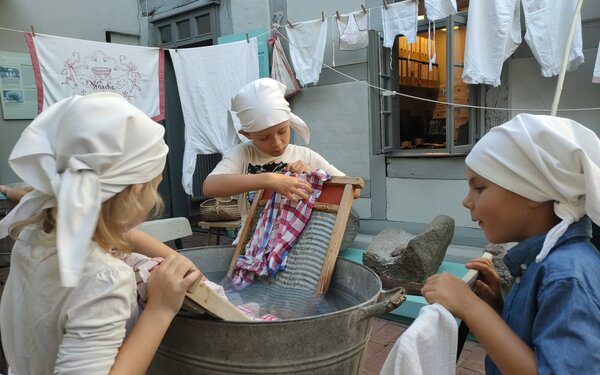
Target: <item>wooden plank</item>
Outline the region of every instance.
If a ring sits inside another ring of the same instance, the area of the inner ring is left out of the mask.
[[[316,293],[319,294],[325,293],[328,289],[340,248],[343,236],[349,216],[352,205],[353,198],[355,187],[351,184],[346,184],[342,196],[338,213],[334,224],[332,233],[323,264],[320,278],[316,287]]]
[[[463,277],[462,280],[466,283],[472,288],[474,283],[477,278],[479,274],[477,270],[470,269]],[[488,252],[484,252],[481,256],[485,259],[492,259],[492,254]]]
[[[237,259],[241,254],[244,249],[246,244],[249,239],[248,236],[249,232],[254,220],[255,214],[264,192],[263,190],[256,191],[256,193],[252,204],[250,208],[240,235],[238,244],[237,244],[233,254],[231,262],[226,277],[224,281],[232,278],[233,273]]]
[[[253,319],[240,310],[225,297],[220,294],[201,281],[197,281],[186,293],[186,297],[185,306],[196,311],[204,310],[213,316],[224,320],[235,321],[253,321]],[[201,309],[194,305],[194,304],[198,305]]]

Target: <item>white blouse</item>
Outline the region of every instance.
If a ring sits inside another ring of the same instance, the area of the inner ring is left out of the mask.
[[[82,278],[76,287],[68,288],[61,287],[56,248],[17,240],[12,252],[10,273],[0,302],[0,328],[3,348],[11,371],[16,374],[108,374],[126,333],[126,323],[137,310],[136,285],[133,271],[127,264],[101,249],[97,244],[92,243],[87,258]],[[22,232],[21,238],[30,238],[32,230]]]

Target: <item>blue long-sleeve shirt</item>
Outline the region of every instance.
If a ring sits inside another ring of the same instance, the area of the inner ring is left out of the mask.
[[[540,263],[535,263],[535,258],[541,249],[546,233],[526,239],[508,251],[504,260],[510,272],[515,279],[515,283],[505,299],[503,314],[503,318],[518,336],[534,350],[539,374],[600,374],[600,251],[590,244],[591,232],[591,221],[586,216],[569,227],[546,258]],[[501,374],[490,359],[486,358],[486,374]]]

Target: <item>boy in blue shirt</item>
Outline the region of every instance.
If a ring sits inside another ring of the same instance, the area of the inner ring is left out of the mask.
[[[594,132],[571,120],[556,117],[521,114],[510,121],[493,129],[478,142],[466,159],[469,191],[463,203],[491,243],[518,242],[503,259],[516,281],[504,300],[500,291],[500,281],[490,261],[479,257],[467,263],[466,267],[480,271],[480,278],[475,284],[476,294],[458,278],[445,273],[429,277],[421,292],[429,303],[439,302],[468,325],[488,354],[486,361],[486,374],[600,374],[600,252],[589,242],[592,235],[591,223],[600,224],[600,141]]]

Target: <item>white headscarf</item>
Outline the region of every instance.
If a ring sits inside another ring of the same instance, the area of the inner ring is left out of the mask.
[[[538,115],[521,114],[506,123],[491,129],[474,147],[466,159],[466,164],[479,175],[508,190],[537,202],[554,201],[554,211],[561,221],[549,231],[544,241],[542,249],[536,258],[536,262],[541,262],[570,225],[587,214],[595,223],[600,225],[600,140],[593,131],[572,120],[564,118]]]
[[[270,78],[260,78],[244,86],[232,100],[231,110],[235,112],[241,123],[241,130],[248,132],[257,132],[278,124],[287,120],[290,121],[291,128],[298,132],[307,145],[310,138],[310,132],[308,127],[303,120],[291,112],[289,104],[284,97],[286,90],[286,86],[278,81]]]
[[[17,175],[33,188],[0,224],[0,238],[6,236],[10,227],[14,222],[30,218],[40,210],[57,206],[57,248],[62,286],[74,287],[80,278],[91,239],[95,231],[102,203],[117,194],[129,185],[148,182],[160,174],[164,168],[168,149],[163,139],[164,128],[155,122],[121,96],[113,93],[95,93],[85,96],[73,96],[54,104],[37,116],[23,132],[9,158],[9,164]]]

